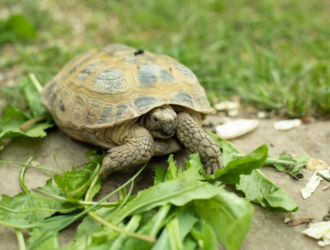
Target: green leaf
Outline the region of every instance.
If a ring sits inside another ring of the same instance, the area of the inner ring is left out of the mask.
[[[310,158],[310,156],[306,154],[304,154],[297,156],[292,156],[288,154],[283,154],[278,157],[272,157],[274,156],[269,157],[266,161],[266,164],[269,165],[274,166],[277,170],[282,172],[286,172],[294,176],[296,176],[301,173],[301,168],[307,164]]]
[[[258,170],[253,170],[250,175],[242,175],[240,178],[240,182],[236,186],[237,189],[242,191],[246,195],[245,199],[252,202],[259,204],[263,207],[279,212],[290,212],[297,211],[298,207],[296,203],[291,199],[283,189],[276,185],[265,176]]]
[[[213,179],[218,180],[224,183],[233,184],[237,184],[240,179],[240,175],[245,174],[250,174],[253,169],[257,169],[263,166],[268,154],[268,148],[265,144],[261,146],[245,156],[233,160],[228,163],[224,169],[218,170],[211,176],[205,179]]]
[[[155,171],[154,186],[158,185],[159,184],[164,182],[165,180],[166,173],[163,167],[161,166],[156,166]]]
[[[78,225],[76,234],[74,237],[73,241],[68,245],[68,249],[87,249],[92,243],[92,238],[97,234],[99,234],[97,232],[102,230],[102,225],[91,217],[90,216],[86,216],[79,225]],[[106,220],[109,220],[115,210],[115,208],[101,208],[94,212],[101,217]]]
[[[19,80],[21,86],[24,92],[25,97],[28,101],[29,107],[34,117],[38,117],[43,115],[47,113],[47,110],[43,103],[42,103],[40,94],[32,82],[31,79],[25,76],[26,77],[21,77]]]
[[[218,248],[217,239],[214,231],[211,226],[203,221],[203,241],[204,249],[207,250],[217,250]]]
[[[25,17],[20,14],[14,14],[9,17],[3,24],[0,28],[0,42],[12,42],[22,40],[30,39],[36,37],[36,31],[30,22]]]
[[[169,166],[168,167],[166,175],[165,180],[169,180],[176,179],[178,175],[178,167],[177,169],[176,164],[174,160],[173,159],[173,155],[170,155],[168,159]]]
[[[184,240],[187,235],[191,230],[194,224],[198,221],[197,218],[192,215],[194,208],[189,204],[180,209],[180,214],[173,219],[177,219],[179,228],[179,234],[180,245],[184,245]],[[171,249],[170,244],[171,239],[168,237],[172,237],[169,234],[169,230],[166,226],[162,233],[160,237],[153,247],[153,249],[160,249],[167,250]]]
[[[224,245],[227,250],[235,250],[239,248],[247,233],[250,227],[254,211],[253,207],[250,203],[234,194],[229,192],[224,189],[219,189],[218,195],[210,199],[204,200],[198,200],[194,202],[196,210],[205,221],[208,224],[212,227],[220,241]]]
[[[54,179],[57,185],[65,192],[68,197],[77,199],[81,199],[85,194],[87,190],[93,179],[97,173],[100,166],[96,167],[94,163],[90,163],[81,170],[77,172],[74,168],[70,171],[64,171],[62,175],[54,175]],[[99,178],[95,186],[96,189],[91,193],[90,199],[94,198],[93,197],[101,187],[102,180]]]
[[[13,197],[10,197],[6,195],[2,195],[2,199],[0,202],[0,221],[7,222],[11,221],[15,219],[23,219],[31,223],[37,222],[42,220],[52,215],[57,212],[60,213],[68,213],[78,208],[78,205],[67,204],[42,195],[38,193],[33,192],[30,194],[20,193]],[[47,193],[54,194],[59,196],[64,195],[63,191],[57,187],[52,185],[52,181],[51,179],[47,181],[46,185],[42,187],[37,189]]]
[[[188,161],[186,161],[186,166],[185,164],[186,169],[195,168],[196,170],[196,174],[198,174],[198,173],[204,177],[205,178],[207,177],[206,173],[205,173],[203,165],[201,161],[199,153],[194,153],[196,154],[191,154],[188,159]]]
[[[59,246],[58,237],[58,233],[56,232],[49,238],[43,242],[39,245],[33,248],[30,249],[33,250],[45,250],[43,249],[51,250],[60,249]],[[28,239],[28,243],[31,244],[37,239],[38,239],[41,234],[45,232],[44,231],[42,228],[34,227],[30,233],[30,238]]]
[[[192,228],[191,233],[192,237],[197,241],[201,249],[210,250],[217,250],[218,248],[217,240],[216,235],[212,227],[203,220],[202,221],[202,225],[201,232],[197,229],[195,228],[197,227]]]
[[[37,223],[36,224],[32,229],[30,236],[31,236],[28,240],[29,245],[29,249],[36,250],[49,249],[51,250],[56,249],[60,249],[58,246],[58,232],[57,228],[61,225],[66,223],[69,221],[71,221],[74,216],[75,215],[60,215],[58,216],[52,217],[41,221]],[[46,239],[41,242],[39,242],[40,238],[46,236]]]
[[[5,109],[5,112],[0,121],[0,141],[3,139],[10,139],[19,137],[23,136],[35,138],[33,137],[42,137],[46,136],[45,130],[53,126],[54,124],[48,120],[44,122],[31,125],[27,130],[21,131],[20,127],[32,118],[27,114],[22,111],[17,109],[10,105]]]
[[[191,168],[178,175],[178,178],[170,181],[168,181],[139,192],[135,199],[134,199],[125,205],[122,210],[120,210],[115,218],[113,218],[113,223],[117,224],[125,218],[130,215],[143,212],[162,205],[169,203],[173,204],[177,206],[182,206],[186,204],[195,199],[208,199],[215,196],[222,188],[214,186],[210,184],[198,181],[198,177],[196,174],[196,169]]]

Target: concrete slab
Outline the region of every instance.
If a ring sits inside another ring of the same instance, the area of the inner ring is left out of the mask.
[[[298,154],[307,153],[313,157],[319,158],[330,164],[330,122],[316,122],[285,132],[279,132],[274,129],[272,120],[261,121],[259,128],[255,131],[238,139],[231,141],[246,154],[262,144],[267,144],[271,155],[279,154],[285,151],[292,154]],[[68,137],[57,129],[53,129],[45,139],[18,139],[9,144],[0,154],[0,160],[24,162],[31,156],[48,168],[59,170],[54,160],[55,154],[59,167],[66,170],[71,168],[73,161],[69,152],[66,148],[73,152],[76,164],[85,162],[84,152],[95,148],[87,143],[78,142]],[[306,226],[289,227],[283,223],[284,214],[268,211],[256,205],[252,226],[241,248],[245,250],[274,249],[319,249],[315,241],[301,234]],[[305,181],[296,181],[286,174],[269,167],[265,167],[261,170],[266,176],[278,185],[282,187],[299,206],[300,210],[296,213],[297,217],[307,215],[312,216],[318,222],[328,211],[330,205],[329,194],[330,190],[322,191],[321,187],[307,200],[302,199],[299,191],[306,183],[312,172],[304,171]],[[1,164],[0,169],[0,194],[6,194],[12,196],[20,192],[20,188],[18,178],[20,167],[18,166]],[[153,170],[156,165],[166,165],[167,157],[155,157],[136,181],[134,193],[151,185],[153,181]],[[112,175],[105,183],[99,195],[107,194],[132,176],[139,168],[132,168]],[[0,225],[0,249],[13,250],[18,248],[14,230]],[[28,169],[26,176],[26,183],[29,188],[41,186],[50,178],[49,174],[35,169]],[[68,242],[75,233],[75,225],[61,232],[61,244]],[[185,150],[174,155],[179,164],[188,158],[189,153]],[[213,117],[209,117],[213,121],[217,120]]]

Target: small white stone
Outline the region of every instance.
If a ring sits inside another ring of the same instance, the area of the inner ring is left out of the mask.
[[[234,117],[238,115],[239,114],[239,110],[237,109],[232,109],[234,110],[229,110],[228,113],[229,118],[230,117]]]
[[[260,120],[261,119],[267,118],[268,114],[265,112],[258,112],[257,116]]]
[[[240,103],[236,102],[225,101],[217,104],[216,103],[214,107],[217,111],[232,110],[237,109],[239,108],[239,104]]]
[[[225,139],[233,139],[248,133],[252,131],[257,128],[259,124],[259,120],[240,119],[239,120],[231,121],[226,123],[222,125],[218,125],[216,128],[217,135],[222,138]]]
[[[279,121],[275,123],[274,124],[275,129],[283,131],[285,130],[289,130],[293,128],[297,127],[301,125],[301,120],[299,119],[295,119],[291,120],[285,120]]]

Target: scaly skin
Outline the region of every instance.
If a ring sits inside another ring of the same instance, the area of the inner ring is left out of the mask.
[[[206,173],[209,175],[213,173],[218,169],[223,168],[222,157],[221,152],[218,147],[216,143],[208,136],[202,128],[198,126],[192,117],[188,113],[182,112],[178,114],[176,134],[181,143],[192,153],[199,153],[205,169]]]
[[[171,154],[177,152],[182,149],[182,144],[179,142],[177,138],[173,137],[172,138],[166,139],[156,139],[154,142],[154,149],[153,156],[159,156]]]
[[[104,158],[101,170],[100,170],[99,174],[102,178],[106,178],[110,173],[120,170],[124,168],[136,166],[144,163],[150,160],[153,153],[154,141],[150,133],[144,128],[137,125],[130,128],[130,136],[124,141],[126,142],[124,145],[118,146],[112,148],[108,151],[108,155]]]

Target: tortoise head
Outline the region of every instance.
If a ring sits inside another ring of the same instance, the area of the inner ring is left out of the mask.
[[[150,132],[154,139],[155,138],[159,138],[166,139],[172,137],[175,133],[177,126],[177,115],[175,111],[169,106],[162,106],[153,109],[146,114],[144,118],[143,124],[146,129]]]

